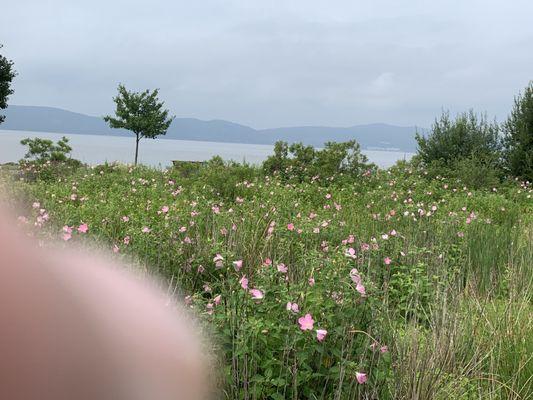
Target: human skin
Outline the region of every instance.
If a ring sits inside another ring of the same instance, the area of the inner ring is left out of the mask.
[[[205,399],[208,391],[209,373],[207,358],[200,343],[198,331],[192,322],[179,307],[168,305],[167,299],[154,285],[127,272],[104,257],[80,250],[43,250],[33,241],[13,230],[12,218],[0,213],[0,399],[21,400],[71,400],[100,399],[126,400],[149,399],[154,400]]]

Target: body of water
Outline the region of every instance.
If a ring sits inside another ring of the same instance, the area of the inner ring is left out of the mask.
[[[42,132],[28,132],[22,131],[0,130],[0,163],[15,162],[24,156],[26,147],[20,144],[20,140],[27,137],[33,138],[38,137],[58,141],[63,135],[70,139],[69,143],[73,149],[72,157],[89,164],[117,161],[125,163],[133,163],[134,158],[135,144],[134,136],[130,137],[87,135],[73,135]],[[170,165],[172,160],[205,161],[216,155],[221,156],[224,160],[245,161],[251,163],[260,163],[273,153],[273,145],[265,145],[229,143],[160,139],[142,139],[139,146],[139,162],[147,165],[164,167]],[[372,161],[383,168],[391,167],[397,160],[412,158],[412,153],[389,151],[366,150],[362,152]]]

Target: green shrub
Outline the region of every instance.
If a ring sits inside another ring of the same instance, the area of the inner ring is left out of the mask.
[[[505,166],[508,172],[514,176],[533,182],[533,83],[532,81],[521,95],[516,98],[512,112],[502,127],[504,135],[503,143],[505,150],[504,152]]]
[[[29,147],[23,159],[19,161],[20,169],[23,178],[30,180],[39,179],[45,181],[52,181],[60,177],[65,176],[71,173],[81,166],[82,162],[68,157],[72,149],[68,144],[69,138],[63,137],[55,143],[51,140],[38,138],[25,138],[19,143]]]
[[[72,148],[68,145],[69,139],[66,137],[62,137],[55,145],[52,140],[37,138],[26,138],[19,142],[23,145],[28,146],[28,150],[24,157],[25,160],[32,160],[41,163],[49,161],[54,162],[63,162],[67,160]]]
[[[488,122],[485,116],[478,116],[472,111],[458,115],[455,120],[451,119],[448,112],[443,113],[440,118],[436,119],[427,138],[417,133],[416,138],[418,145],[418,157],[426,166],[436,161],[447,167],[454,167],[457,161],[475,157],[490,165],[497,165],[500,158],[500,144],[498,136],[499,128],[497,124]]]
[[[247,184],[253,182],[258,175],[258,169],[248,164],[241,164],[233,161],[225,162],[220,156],[215,156],[199,169],[198,181],[210,188],[213,193],[226,200],[233,200],[246,189]]]
[[[323,149],[317,150],[311,146],[307,146],[301,143],[294,143],[289,146],[286,142],[277,142],[274,147],[274,154],[266,159],[262,166],[265,173],[279,176],[284,180],[300,182],[312,180],[318,180],[325,182],[342,179],[353,179],[361,176],[365,172],[376,167],[368,162],[367,157],[361,153],[360,147],[356,140],[341,143],[327,142]]]

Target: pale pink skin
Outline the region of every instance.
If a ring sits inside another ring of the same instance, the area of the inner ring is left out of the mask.
[[[2,325],[0,344],[1,361],[0,366],[0,398],[14,400],[38,399],[45,400],[79,400],[100,399],[131,400],[152,399],[165,400],[206,399],[208,387],[205,377],[210,375],[207,360],[198,339],[199,331],[181,309],[168,303],[168,297],[152,283],[128,273],[119,265],[113,264],[104,257],[95,255],[95,251],[77,250],[61,247],[55,250],[44,250],[14,229],[10,217],[0,214],[0,317],[10,323]]]

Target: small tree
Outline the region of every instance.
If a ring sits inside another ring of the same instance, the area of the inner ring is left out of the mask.
[[[16,74],[13,68],[13,62],[7,59],[0,54],[0,110],[7,108],[7,101],[9,96],[14,93],[13,89],[11,87],[11,83]],[[0,124],[4,121],[5,115],[0,115]],[[0,43],[0,49],[3,47]]]
[[[504,160],[506,169],[510,174],[533,182],[533,82],[530,82],[523,94],[519,94],[515,99],[514,106],[506,122],[501,126],[504,134],[503,142],[504,150]]]
[[[163,108],[164,103],[159,101],[158,96],[158,89],[152,91],[146,90],[142,92],[130,92],[121,84],[118,89],[119,94],[113,99],[116,104],[116,118],[108,115],[103,118],[108,123],[111,128],[123,128],[132,131],[136,137],[135,160],[135,165],[137,165],[138,159],[138,149],[140,138],[146,138],[155,139],[157,136],[165,134],[174,117],[168,117],[169,111]]]
[[[448,112],[444,112],[439,119],[436,119],[427,138],[416,133],[416,139],[418,143],[418,156],[425,165],[429,165],[435,162],[447,167],[453,167],[457,161],[473,157],[488,163],[495,165],[500,157],[499,127],[495,122],[489,123],[484,115],[478,116],[472,111],[458,115],[455,120],[451,119]]]

